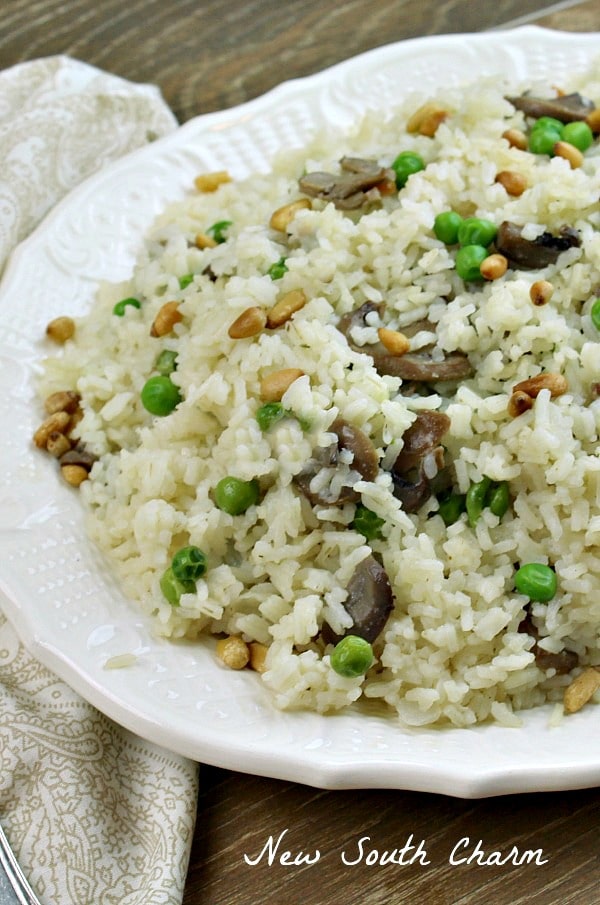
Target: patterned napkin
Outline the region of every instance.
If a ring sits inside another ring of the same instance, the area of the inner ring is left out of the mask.
[[[0,612],[0,821],[25,873],[43,905],[174,905],[181,902],[193,833],[197,794],[197,765],[142,740],[105,718],[26,652],[5,617]],[[19,65],[0,74],[0,272],[13,246],[26,236],[65,193],[92,172],[123,154],[173,129],[177,123],[154,87],[133,84],[66,57],[53,57]]]

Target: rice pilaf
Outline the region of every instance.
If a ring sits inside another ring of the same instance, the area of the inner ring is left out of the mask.
[[[469,725],[488,720],[518,726],[518,710],[561,699],[574,677],[600,663],[600,456],[600,331],[591,310],[600,293],[600,132],[576,160],[566,152],[535,153],[514,137],[530,135],[533,118],[507,99],[530,85],[504,90],[492,83],[441,92],[433,101],[411,98],[398,110],[367,115],[349,135],[317,135],[308,148],[278,156],[271,173],[238,180],[217,174],[167,210],[152,227],[130,282],[102,287],[92,312],[77,320],[75,333],[45,365],[41,394],[69,391],[79,396],[81,413],[68,441],[91,457],[79,474],[91,537],[107,555],[125,590],[166,638],[234,637],[261,654],[259,671],[278,707],[339,711],[359,699],[380,701],[405,725]],[[374,657],[357,676],[331,668],[336,645],[347,636],[367,635]],[[447,212],[495,225],[491,241],[447,241],[436,217]],[[198,579],[163,584],[176,553],[190,547],[206,558]],[[514,585],[519,568],[534,564],[533,580],[557,582],[548,600]],[[515,225],[522,248],[549,251],[533,265],[517,262],[500,225]],[[567,88],[600,105],[600,74],[596,69]],[[460,269],[460,250],[484,247],[487,277]],[[214,501],[220,481],[221,485],[223,500],[243,483],[249,504],[233,512]],[[423,165],[402,178],[395,164],[399,154],[416,155]],[[169,411],[159,411],[166,380],[174,388]],[[289,220],[271,220],[289,206]]]

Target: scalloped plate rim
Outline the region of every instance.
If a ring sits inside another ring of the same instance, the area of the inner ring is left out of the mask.
[[[140,709],[125,696],[116,695],[63,650],[41,637],[33,622],[33,613],[24,608],[0,574],[0,585],[6,597],[3,608],[24,644],[38,659],[102,712],[137,734],[188,757],[230,769],[301,782],[323,788],[399,788],[441,793],[466,798],[474,798],[518,792],[551,791],[589,787],[600,783],[600,760],[587,756],[566,764],[562,759],[541,765],[522,764],[512,767],[478,763],[474,771],[456,769],[456,765],[434,764],[430,761],[408,763],[395,760],[392,753],[372,759],[357,757],[328,759],[305,748],[297,751],[274,752],[263,739],[258,744],[244,738],[237,751],[227,748],[214,731],[206,733],[203,739],[153,718],[148,710]],[[451,45],[463,39],[493,46],[499,39],[518,42],[534,38],[559,44],[572,39],[589,46],[597,46],[598,34],[557,32],[532,25],[509,30],[459,35],[424,36],[372,49],[313,75],[284,82],[263,95],[238,106],[197,117],[150,145],[128,154],[89,178],[65,197],[50,213],[36,231],[13,251],[0,284],[0,302],[4,298],[22,263],[52,229],[55,223],[109,174],[164,153],[172,146],[176,147],[190,134],[233,117],[238,119],[263,112],[308,88],[331,84],[339,76],[361,65],[415,50],[443,44]],[[444,732],[474,740],[483,732],[504,735],[517,731],[496,726],[480,726],[472,729],[424,730],[443,741]],[[354,717],[345,715],[324,716],[308,714],[331,727]],[[537,708],[537,720],[547,719],[550,707]],[[410,732],[397,729],[402,736],[420,735]],[[578,723],[590,716],[577,715]]]

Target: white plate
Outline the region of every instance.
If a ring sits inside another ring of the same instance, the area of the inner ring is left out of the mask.
[[[375,50],[310,78],[289,83],[244,106],[195,119],[171,135],[105,169],[74,191],[15,253],[0,287],[0,405],[3,441],[0,447],[0,551],[0,581],[6,612],[33,653],[100,710],[138,734],[188,757],[229,768],[326,787],[394,787],[473,797],[525,791],[582,788],[600,783],[599,710],[591,706],[551,730],[548,707],[527,713],[523,730],[488,726],[467,730],[401,731],[393,720],[351,713],[335,716],[277,712],[256,675],[223,670],[202,644],[176,644],[155,640],[133,604],[124,599],[97,552],[86,542],[77,495],[62,484],[52,461],[36,452],[30,440],[39,418],[31,383],[36,361],[44,355],[43,328],[51,316],[85,311],[92,302],[98,280],[128,278],[143,232],[166,203],[183,195],[199,171],[226,168],[236,177],[267,168],[274,151],[301,143],[316,125],[349,125],[363,110],[392,103],[403,93],[498,74],[568,86],[573,74],[585,70],[600,44],[598,34],[568,35],[529,27],[512,31],[419,39]],[[103,668],[107,658],[126,652],[137,654],[137,664],[117,671]]]

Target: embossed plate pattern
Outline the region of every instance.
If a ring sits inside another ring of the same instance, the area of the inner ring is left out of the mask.
[[[419,39],[375,50],[307,79],[291,82],[244,106],[195,119],[171,135],[117,162],[85,182],[51,213],[39,230],[16,250],[0,286],[0,408],[3,427],[0,462],[3,481],[0,493],[0,581],[6,612],[37,657],[100,710],[142,736],[191,758],[230,768],[327,787],[396,787],[471,797],[526,791],[577,788],[599,784],[598,709],[591,707],[550,729],[548,708],[525,714],[525,729],[488,726],[465,730],[401,731],[393,720],[353,713],[335,716],[276,712],[256,675],[224,671],[202,644],[175,645],[154,639],[142,617],[123,596],[99,555],[86,541],[77,496],[62,484],[51,461],[35,452],[30,439],[38,419],[31,379],[45,348],[39,338],[48,319],[59,314],[84,312],[92,302],[99,279],[121,280],[129,275],[143,233],[167,202],[182,197],[198,171],[226,168],[237,178],[268,167],[272,155],[281,148],[300,145],[314,129],[328,123],[346,127],[367,109],[392,104],[400,92],[435,90],[437,85],[469,81],[476,75],[511,75],[517,80],[551,79],[554,84],[568,84],[573,73],[585,70],[599,45],[598,34],[570,35],[529,27],[512,31]],[[127,669],[105,670],[107,658],[133,651],[137,662]]]

